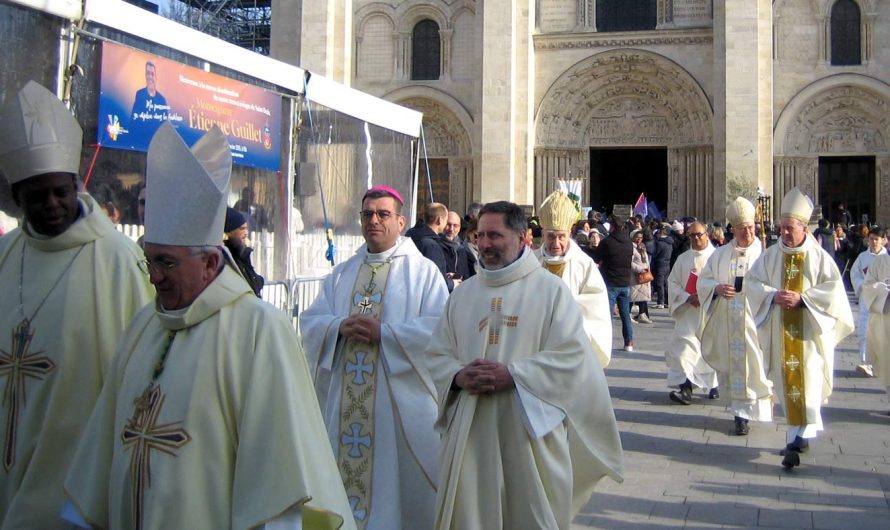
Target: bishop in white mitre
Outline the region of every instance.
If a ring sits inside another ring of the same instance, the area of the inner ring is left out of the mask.
[[[150,143],[147,161],[144,262],[157,292],[156,301],[139,312],[123,337],[102,392],[88,422],[64,486],[68,501],[61,514],[77,527],[149,530],[188,529],[279,529],[354,528],[312,388],[306,362],[290,320],[283,312],[257,298],[230,256],[221,247],[232,160],[226,136],[215,126],[189,149],[168,121],[159,128]]]
[[[543,203],[538,211],[541,227],[543,231],[542,245],[535,251],[535,255],[546,269],[562,279],[573,294],[581,312],[584,330],[594,349],[597,359],[603,367],[608,365],[611,357],[612,341],[612,322],[605,283],[596,264],[573,240],[571,231],[580,214],[571,198],[561,191],[555,191]]]
[[[758,329],[758,335],[770,379],[785,413],[788,428],[782,464],[788,469],[800,465],[799,454],[808,450],[809,442],[823,427],[820,407],[831,394],[833,382],[834,352],[836,344],[853,331],[853,318],[840,273],[833,259],[809,233],[807,225],[813,210],[813,202],[797,188],[792,188],[782,200],[780,224],[781,236],[777,244],[765,250],[746,278],[747,298]]]
[[[749,421],[770,422],[772,418],[772,384],[767,377],[762,351],[759,345],[756,326],[751,313],[744,284],[745,277],[762,252],[761,242],[755,236],[755,206],[744,197],[738,197],[727,206],[726,217],[732,227],[733,239],[727,244],[716,249],[706,263],[697,282],[697,293],[702,305],[699,332],[703,359],[717,372],[719,388],[723,389],[723,397],[728,399],[728,409],[734,416],[735,435],[748,435]]]
[[[665,353],[668,386],[679,388],[669,394],[671,400],[684,405],[690,405],[692,401],[692,392],[694,388],[708,389],[710,399],[718,398],[716,371],[702,358],[701,343],[698,336],[701,314],[701,302],[697,290],[697,281],[714,249],[709,240],[706,228],[702,223],[695,222],[689,226],[690,249],[679,256],[668,277],[668,288],[670,312],[675,321],[674,333]]]
[[[866,310],[870,313],[868,321],[867,340],[867,350],[869,354],[869,361],[873,364],[875,371],[875,376],[881,378],[890,394],[890,255],[884,254],[876,258],[870,266],[863,282],[860,300],[860,311]]]
[[[503,201],[487,204],[480,210],[477,240],[483,269],[453,292],[428,347],[429,363],[438,394],[439,412],[436,427],[444,435],[436,513],[436,530],[556,529],[569,530],[573,516],[587,502],[597,482],[605,476],[622,481],[623,456],[606,380],[583,326],[574,296],[562,281],[542,268],[530,249],[524,247],[525,217],[519,206]]]
[[[118,340],[135,313],[151,299],[148,278],[140,269],[141,250],[128,238],[117,231],[97,202],[87,193],[77,193],[83,132],[71,113],[55,95],[31,80],[18,94],[10,97],[0,116],[0,165],[6,178],[0,185],[9,191],[24,214],[23,225],[0,238],[0,377],[5,392],[0,409],[3,418],[0,439],[3,467],[0,471],[0,529],[36,528],[49,529],[68,527],[57,515],[63,500],[63,482],[77,442],[104,381]]]
[[[410,238],[400,236],[406,222],[400,211],[404,202],[396,189],[379,185],[368,190],[362,199],[361,220],[365,243],[349,260],[337,266],[327,278],[317,299],[300,317],[300,329],[329,436],[358,529],[419,530],[432,528],[440,441],[433,428],[436,415],[435,391],[422,354],[449,294],[440,270],[420,253]]]

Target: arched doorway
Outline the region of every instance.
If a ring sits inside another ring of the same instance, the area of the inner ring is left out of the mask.
[[[865,214],[870,221],[886,225],[890,220],[890,150],[890,85],[876,79],[856,74],[843,74],[822,79],[810,85],[796,95],[783,110],[777,122],[775,131],[773,196],[779,197],[796,185],[813,197],[827,219],[836,220],[839,204],[844,203],[853,215],[854,222],[860,222]]]
[[[592,200],[633,202],[642,191],[672,216],[689,214],[702,216],[710,214],[713,180],[712,108],[700,85],[686,70],[663,56],[642,50],[620,49],[597,54],[572,66],[555,81],[544,97],[536,115],[535,144],[535,200],[537,204],[556,187],[557,178],[580,177],[587,179],[584,202]]]
[[[393,100],[399,104],[423,113],[423,126],[429,166],[422,165],[418,187],[418,211],[422,211],[422,205],[430,201],[429,185],[426,177],[428,168],[434,200],[445,204],[451,209],[462,213],[471,201],[473,185],[473,172],[472,145],[468,131],[459,115],[444,103],[426,95],[411,95],[403,98]]]

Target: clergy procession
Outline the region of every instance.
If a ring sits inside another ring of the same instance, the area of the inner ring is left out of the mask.
[[[576,516],[607,489],[620,496],[630,464],[622,445],[638,439],[620,432],[614,405],[627,390],[609,387],[616,359],[624,366],[635,356],[628,284],[646,284],[647,267],[613,266],[615,255],[632,255],[625,220],[617,216],[591,227],[605,242],[580,243],[574,233],[582,211],[570,195],[556,190],[537,207],[540,243],[527,238],[528,219],[520,205],[505,201],[488,202],[470,217],[466,241],[457,236],[461,217],[452,211],[442,218],[444,255],[463,256],[462,272],[441,269],[406,235],[406,190],[370,184],[357,205],[363,245],[325,277],[317,299],[299,314],[299,335],[288,315],[257,297],[259,287],[223,241],[223,234],[245,224],[227,211],[233,159],[225,134],[214,126],[190,148],[168,121],[152,137],[146,158],[143,237],[138,245],[114,226],[80,181],[83,133],[70,111],[52,92],[32,81],[6,102],[0,114],[0,184],[20,209],[21,226],[0,238],[0,375],[4,383],[0,529],[287,529],[436,530],[572,529]],[[827,426],[823,412],[832,398],[838,344],[856,329],[860,338],[863,370],[890,385],[890,263],[883,230],[873,229],[871,256],[855,267],[856,323],[839,266],[808,230],[815,207],[810,197],[793,187],[780,201],[778,242],[767,247],[757,235],[754,204],[744,197],[730,198],[725,214],[731,239],[715,247],[705,222],[687,222],[682,246],[667,278],[665,333],[655,342],[667,388],[653,405],[667,411],[714,403],[730,437],[742,439],[773,429],[771,466],[787,474],[806,473],[806,454]],[[650,321],[643,305],[633,324],[643,330]],[[625,348],[613,348],[613,341],[621,324]]]

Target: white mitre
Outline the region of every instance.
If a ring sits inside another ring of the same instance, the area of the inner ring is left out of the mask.
[[[538,213],[540,225],[542,229],[558,231],[566,231],[571,230],[574,225],[580,218],[580,213],[576,208],[574,201],[561,191],[554,191],[544,200],[539,209]]]
[[[743,197],[738,197],[727,206],[726,217],[729,223],[734,227],[747,223],[755,223],[756,209],[751,202]]]
[[[145,243],[180,246],[220,246],[222,242],[227,198],[229,193],[232,160],[227,138],[216,125],[200,139],[190,149],[168,121],[158,128],[150,143],[147,158],[145,221]]]
[[[17,94],[8,101],[0,114],[0,165],[10,186],[33,176],[58,172],[78,174],[80,167],[83,131],[69,110],[53,93],[34,81],[30,81]]]
[[[814,207],[812,200],[803,193],[796,186],[786,193],[782,200],[780,215],[783,218],[792,218],[797,219],[806,225],[809,224]]]

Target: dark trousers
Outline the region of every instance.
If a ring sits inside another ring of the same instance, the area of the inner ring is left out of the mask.
[[[667,279],[669,275],[669,269],[662,267],[654,269],[654,280],[652,284],[656,304],[667,305],[668,301],[668,292]]]

